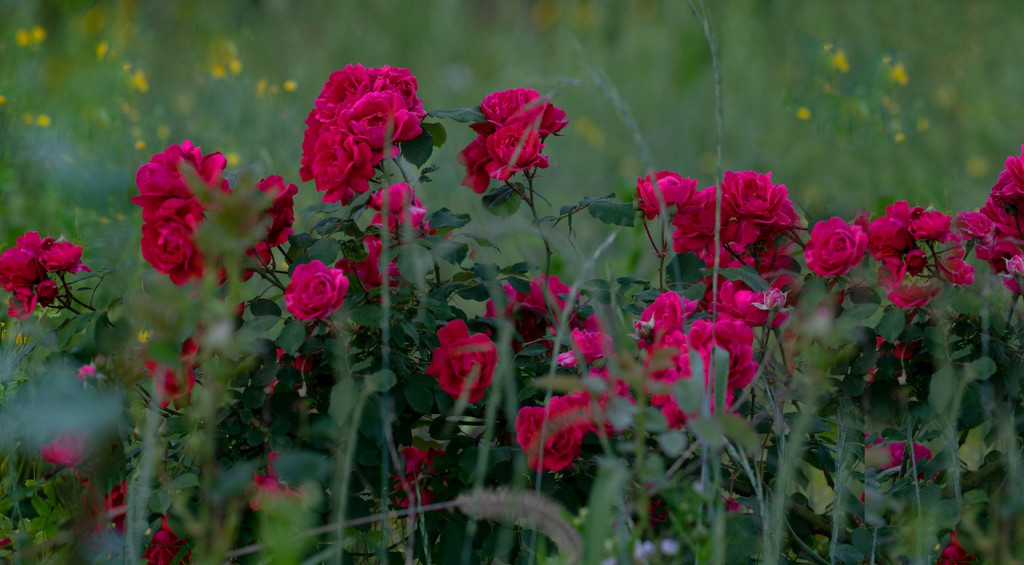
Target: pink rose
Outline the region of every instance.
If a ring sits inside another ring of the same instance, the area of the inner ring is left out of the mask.
[[[859,226],[846,224],[841,218],[833,217],[828,220],[816,223],[804,250],[805,258],[809,269],[821,277],[845,275],[862,261],[868,245],[868,235]]]
[[[1006,160],[1004,170],[1000,172],[998,179],[991,191],[992,196],[1000,200],[1019,202],[1024,198],[1024,145],[1021,145],[1021,157],[1008,156]]]
[[[913,282],[908,279],[901,282],[892,280],[879,282],[887,289],[887,297],[899,308],[909,308],[922,307],[932,300],[942,289],[941,283],[937,281],[921,282]]]
[[[653,180],[650,175],[637,180],[637,194],[639,206],[648,220],[654,219],[660,212],[663,206],[672,210],[680,208],[688,204],[696,191],[697,181],[688,177],[684,179],[679,174],[669,171],[662,171],[655,174]]]
[[[702,353],[706,360],[710,360],[713,347],[716,346],[727,351],[729,355],[728,387],[732,389],[741,389],[749,385],[756,375],[758,365],[753,356],[753,348],[754,334],[750,327],[739,320],[721,319],[714,323],[704,319],[693,321],[688,337],[689,347]],[[710,368],[706,361],[704,371],[709,374]],[[706,373],[705,378],[709,380],[710,376]]]
[[[438,330],[439,347],[433,350],[432,362],[426,371],[427,375],[437,378],[442,389],[455,399],[466,393],[468,402],[474,403],[482,399],[492,381],[497,362],[497,348],[486,335],[479,333],[470,335],[465,322],[460,319],[454,319]]]
[[[325,319],[342,306],[349,284],[344,272],[340,269],[326,267],[320,260],[314,260],[308,263],[297,265],[292,272],[291,280],[285,290],[286,309],[297,318],[305,320]]]
[[[396,183],[385,189],[380,189],[371,196],[368,206],[383,213],[385,204],[384,199],[386,189],[387,193],[387,230],[397,236],[403,229],[416,230],[425,230],[430,228],[425,222],[427,210],[416,196],[413,188],[406,183]],[[377,214],[371,220],[371,224],[383,228],[383,221],[382,214]]]
[[[700,253],[706,249],[713,248],[715,225],[715,200],[714,189],[706,189],[695,192],[689,204],[678,211],[671,221],[674,228],[672,235],[674,252],[683,253],[692,251]]]
[[[162,408],[167,408],[173,401],[182,400],[175,403],[180,406],[188,403],[190,393],[196,383],[196,375],[190,363],[182,367],[176,367],[160,364],[155,361],[146,361],[145,365],[156,381],[156,387]]]
[[[0,256],[0,282],[7,291],[12,292],[17,288],[27,286],[37,282],[46,277],[46,269],[40,260],[40,256],[44,242],[53,242],[52,238],[41,239],[38,232],[28,232],[17,238],[15,247],[5,250]]]
[[[950,230],[952,219],[950,216],[936,211],[924,211],[923,209],[912,215],[908,228],[911,235],[918,240],[948,241],[951,237]]]
[[[86,448],[87,438],[83,433],[70,432],[61,434],[40,449],[40,454],[44,460],[52,464],[63,467],[77,467],[86,460]]]
[[[951,534],[949,544],[941,551],[939,559],[935,565],[964,565],[974,563],[977,557],[975,554],[969,554],[962,544],[958,541],[958,533],[955,529]]]
[[[659,341],[661,337],[675,330],[682,329],[683,325],[697,309],[697,303],[684,298],[674,291],[668,291],[660,294],[642,313],[640,320],[633,325],[637,337],[641,339],[641,348],[645,348]]]
[[[993,221],[980,212],[960,212],[956,217],[956,222],[957,230],[964,239],[975,239],[985,241],[990,238],[993,230]]]
[[[604,358],[606,353],[613,351],[611,337],[599,330],[588,330],[576,328],[571,332],[572,350],[558,355],[557,360],[558,364],[569,367],[577,367],[577,355],[584,364],[590,365],[599,359]]]

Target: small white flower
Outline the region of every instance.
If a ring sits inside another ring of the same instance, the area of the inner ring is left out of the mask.
[[[671,539],[665,539],[660,542],[660,550],[663,555],[673,556],[678,554],[680,549],[680,545],[678,541]]]

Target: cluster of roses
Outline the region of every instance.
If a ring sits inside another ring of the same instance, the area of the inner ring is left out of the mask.
[[[415,139],[422,133],[421,120],[426,116],[421,99],[417,95],[417,81],[408,69],[387,66],[367,69],[357,63],[331,74],[305,121],[307,128],[304,135],[300,173],[303,181],[314,180],[318,191],[324,192],[323,201],[347,204],[357,195],[367,192],[377,166],[384,159],[397,157],[400,151],[397,143]]]
[[[206,268],[204,258],[196,244],[195,237],[197,229],[204,220],[208,208],[203,203],[206,195],[196,195],[189,183],[190,177],[197,177],[208,191],[230,192],[229,182],[222,175],[227,162],[219,152],[206,155],[190,141],[169,146],[164,152],[155,155],[137,171],[136,182],[140,193],[130,200],[142,208],[143,221],[141,247],[143,258],[159,272],[166,274],[176,285],[183,285],[192,280],[201,278]],[[298,188],[293,184],[286,184],[282,177],[274,175],[260,180],[255,189],[273,197],[273,202],[266,214],[271,220],[266,230],[266,236],[249,250],[249,255],[266,264],[272,260],[270,249],[282,245],[293,232],[292,227],[294,219],[293,200]]]
[[[82,248],[65,241],[57,241],[51,237],[41,238],[38,232],[28,232],[16,239],[16,246],[0,253],[0,285],[11,294],[7,315],[17,318],[27,317],[38,306],[48,307],[56,302],[68,307],[73,300],[65,282],[65,275],[91,270],[81,262]],[[56,275],[62,286],[49,276]]]
[[[402,476],[395,475],[397,486],[395,490],[398,494],[397,504],[401,508],[408,508],[412,506],[421,506],[429,504],[434,501],[436,495],[426,484],[427,475],[434,471],[434,461],[438,456],[443,454],[444,450],[431,448],[421,449],[411,446],[401,448],[400,453],[405,462],[405,470]]]
[[[466,174],[461,184],[472,189],[475,193],[485,193],[492,178],[504,182],[517,172],[548,167],[548,157],[542,154],[545,138],[562,130],[568,123],[565,112],[544,99],[534,89],[518,88],[493,93],[484,98],[479,107],[486,121],[471,124],[472,129],[479,135],[458,155],[458,161],[466,167]]]
[[[1009,156],[983,207],[977,212],[965,212],[958,215],[957,222],[964,235],[976,241],[976,253],[979,258],[988,262],[994,272],[1003,276],[1004,285],[1015,293],[1024,293],[1022,282],[1024,275],[1024,145],[1022,145],[1020,157]]]

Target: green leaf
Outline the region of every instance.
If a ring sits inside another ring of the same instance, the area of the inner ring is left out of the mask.
[[[290,320],[285,324],[277,338],[276,342],[287,354],[294,355],[302,345],[307,335],[307,329],[304,322],[297,320]]]
[[[380,392],[388,392],[397,382],[397,377],[394,372],[388,369],[383,369],[366,377],[367,385],[373,390]]]
[[[280,317],[282,312],[281,309],[274,301],[266,299],[256,299],[251,302],[249,308],[251,313],[255,316],[269,316]]]
[[[675,254],[666,267],[666,277],[669,284],[690,284],[695,283],[704,277],[702,271],[705,267],[705,263],[701,260],[693,253]]]
[[[615,512],[615,507],[621,500],[625,485],[630,476],[628,469],[619,460],[609,459],[601,459],[599,464],[598,476],[591,490],[583,529],[584,535],[584,563],[598,563],[603,555],[605,544],[607,540],[608,524],[612,523]]]
[[[720,269],[718,272],[728,280],[733,281],[740,281],[747,285],[753,292],[763,292],[769,290],[769,285],[753,267],[747,266],[739,268],[732,268]],[[710,270],[706,273],[710,275]]]
[[[669,430],[659,434],[657,438],[659,445],[664,453],[670,457],[678,457],[687,447],[689,442],[686,434],[679,430]]]
[[[966,364],[965,371],[967,376],[975,380],[987,380],[996,373],[997,367],[996,362],[986,356]]]
[[[174,478],[170,483],[170,487],[175,490],[180,490],[198,487],[200,483],[197,475],[193,473],[185,473]]]
[[[155,514],[166,514],[171,505],[171,496],[165,490],[157,490],[151,493],[151,497],[147,506],[150,511]]]
[[[376,304],[364,304],[351,311],[350,316],[351,321],[357,325],[371,327],[381,327],[381,321],[382,311],[380,306]]]
[[[341,246],[339,242],[332,238],[324,238],[316,241],[311,245],[305,255],[305,260],[300,262],[310,262],[314,260],[318,260],[330,267],[337,261]]]
[[[275,460],[274,467],[277,474],[282,481],[292,485],[297,485],[304,481],[311,479],[321,481],[326,478],[329,470],[329,463],[327,457],[319,453],[306,450],[295,450],[281,453]]]
[[[838,544],[832,549],[837,560],[845,565],[850,565],[864,563],[866,556],[859,549],[852,545],[846,544]]]
[[[418,168],[422,166],[430,158],[434,145],[433,137],[428,129],[423,129],[420,135],[410,141],[399,142],[402,157],[409,163]]]
[[[464,123],[474,123],[487,121],[479,107],[463,107],[461,108],[455,108],[436,110],[428,112],[427,115],[433,117],[450,119],[457,122]]]
[[[946,413],[952,406],[953,400],[958,390],[957,376],[953,367],[947,365],[940,368],[932,375],[929,393],[929,403],[933,406],[937,413]]]
[[[482,202],[487,210],[492,214],[499,217],[508,217],[515,213],[522,202],[522,198],[516,192],[511,185],[505,184],[494,189],[483,195]]]
[[[589,201],[588,212],[596,219],[606,224],[614,225],[618,225],[630,227],[634,226],[636,217],[638,211],[634,209],[632,202],[623,202],[607,198],[597,198]]]
[[[725,436],[737,444],[747,449],[756,450],[759,445],[757,436],[748,422],[738,417],[734,414],[727,413],[723,413],[715,416],[725,434]]]
[[[446,131],[441,123],[433,122],[427,122],[421,122],[421,126],[424,130],[429,132],[433,140],[433,146],[439,148],[444,144],[447,139]]]
[[[888,343],[894,343],[906,326],[907,318],[903,310],[897,308],[893,308],[885,312],[875,329]]]
[[[456,229],[463,227],[469,223],[471,218],[469,214],[457,214],[446,208],[440,208],[431,214],[426,220],[430,225],[431,229],[452,228]]]
[[[405,398],[409,405],[419,414],[432,414],[433,406],[433,392],[428,388],[413,378],[407,384],[402,387]]]

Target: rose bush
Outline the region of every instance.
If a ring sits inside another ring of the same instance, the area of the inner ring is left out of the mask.
[[[800,218],[785,186],[763,171],[726,171],[712,187],[673,171],[641,171],[627,200],[594,196],[556,208],[546,203],[539,173],[569,122],[566,112],[533,89],[513,88],[488,95],[475,107],[427,111],[407,68],[348,66],[331,74],[307,116],[298,177],[313,184],[311,193],[276,174],[258,179],[226,172],[226,158],[184,141],[154,155],[136,174],[140,257],[153,268],[129,296],[106,296],[104,269],[83,264],[90,247],[27,232],[0,255],[0,281],[10,304],[0,348],[4,370],[17,371],[1,398],[5,448],[19,464],[0,505],[20,522],[0,522],[0,557],[162,563],[359,559],[441,562],[649,562],[657,540],[666,560],[864,562],[955,561],[1011,555],[992,541],[1020,533],[1012,498],[1020,484],[1017,441],[1024,339],[1015,311],[1024,274],[1024,157],[1009,157],[981,210],[950,215],[898,200],[877,217]],[[466,188],[498,217],[526,208],[544,265],[511,261],[467,213],[430,207],[432,160],[446,138],[452,120],[477,137],[458,153]],[[640,227],[658,261],[656,273],[626,273],[622,257],[604,257],[612,239],[559,270],[551,257],[586,214],[616,234]],[[297,213],[294,205],[308,195],[321,201]],[[991,268],[976,274],[972,254]]]

